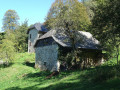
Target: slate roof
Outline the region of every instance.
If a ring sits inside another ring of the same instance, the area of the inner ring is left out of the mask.
[[[36,23],[30,27],[27,32],[27,35],[31,29],[35,29],[39,31],[46,32],[47,32],[47,30],[45,26],[40,23]]]
[[[100,49],[101,50],[99,41],[94,38],[93,37],[91,33],[82,31],[78,31],[76,34],[77,38],[77,41],[75,46],[78,48],[91,49]],[[71,45],[70,40],[68,36],[62,33],[56,33],[56,30],[51,30],[49,31],[45,34],[36,40],[35,44],[34,45],[35,47],[38,41],[46,38],[51,37],[59,44],[64,47],[71,47]]]

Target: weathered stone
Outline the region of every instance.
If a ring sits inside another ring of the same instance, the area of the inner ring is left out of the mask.
[[[47,45],[43,47],[44,46],[39,46],[35,48],[36,58],[36,60],[35,64],[39,66],[38,67],[42,70],[43,70],[58,71],[59,67],[58,63],[59,64],[58,60],[57,62],[58,56],[58,46],[55,42],[55,44]],[[40,43],[39,41],[38,45]]]
[[[35,43],[37,38],[42,35],[44,35],[42,33],[38,33],[38,30],[34,29],[32,29],[31,31],[30,29],[28,36],[29,34],[28,39],[28,52],[31,53],[35,52],[34,43]]]
[[[31,30],[30,29],[28,36],[29,34],[28,39],[28,52],[30,53],[35,52],[33,44],[34,44],[34,39],[35,41],[38,36],[38,31],[35,29]]]

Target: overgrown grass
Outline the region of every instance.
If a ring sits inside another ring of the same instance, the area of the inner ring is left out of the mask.
[[[57,76],[53,77],[49,79],[46,79],[46,76],[50,75],[50,72],[48,72],[40,71],[39,69],[35,69],[34,66],[34,58],[35,60],[34,54],[22,53],[15,55],[16,60],[14,60],[14,64],[9,67],[4,68],[0,68],[0,90],[57,90],[55,89],[60,90],[120,90],[120,67],[119,65],[111,64],[105,64],[99,67],[87,69],[82,71],[79,70],[73,71],[59,72],[61,73]],[[110,62],[105,62],[108,63]]]

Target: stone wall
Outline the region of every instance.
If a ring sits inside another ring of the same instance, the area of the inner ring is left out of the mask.
[[[33,29],[29,31],[28,38],[28,52],[31,53],[35,52],[34,45],[35,42],[37,38],[43,35],[42,33],[38,33],[38,30],[34,29]],[[30,35],[31,33],[31,37],[30,39]],[[31,46],[30,44],[31,42]]]
[[[33,29],[29,31],[28,38],[28,52],[30,53],[35,52],[33,45],[34,43],[34,39],[35,41],[38,36],[38,31],[35,29]],[[30,35],[31,33],[31,37],[30,39]],[[31,42],[31,46],[30,44]]]
[[[36,66],[40,68],[42,70],[46,70],[55,71],[59,69],[59,62],[57,61],[58,57],[58,47],[57,42],[56,44],[52,38],[47,38],[49,39],[46,39],[39,41],[35,49],[36,57],[36,61],[35,62]]]

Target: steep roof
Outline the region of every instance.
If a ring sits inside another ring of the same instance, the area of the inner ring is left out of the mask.
[[[46,32],[47,32],[47,30],[45,26],[40,23],[36,23],[30,27],[27,32],[27,34],[28,34],[30,30],[35,29],[39,31]]]
[[[94,38],[93,37],[91,33],[82,31],[78,31],[76,34],[76,39],[77,41],[75,46],[78,48],[91,49],[100,49],[100,45],[99,41]],[[36,40],[35,45],[34,45],[35,47],[38,41],[46,38],[51,37],[59,44],[64,47],[71,47],[70,39],[66,34],[60,33],[56,33],[56,30],[51,30],[49,31],[45,34]]]

